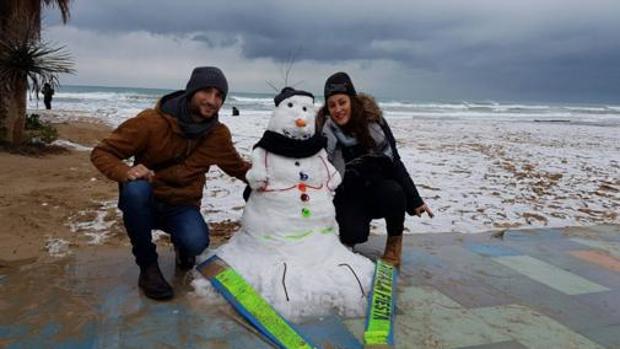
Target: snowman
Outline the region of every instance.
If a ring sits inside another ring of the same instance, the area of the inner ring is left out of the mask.
[[[374,263],[362,256],[352,252],[340,243],[334,207],[332,201],[334,191],[341,181],[340,175],[327,159],[323,138],[315,133],[315,120],[314,97],[311,93],[286,87],[274,98],[275,108],[264,135],[255,146],[252,155],[252,167],[246,176],[252,192],[246,204],[241,221],[241,229],[227,243],[212,252],[240,273],[274,308],[291,321],[298,321],[305,318],[323,316],[334,312],[346,317],[360,316],[364,314],[374,271]],[[203,280],[196,280],[194,285],[198,293],[209,294],[205,289],[211,286]]]

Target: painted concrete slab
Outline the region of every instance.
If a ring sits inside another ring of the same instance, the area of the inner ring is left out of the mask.
[[[620,324],[620,301],[620,289],[614,289],[613,291],[580,295],[574,297],[579,303],[586,306],[595,312],[601,314],[605,314],[605,318],[608,319],[610,324]]]
[[[620,230],[617,225],[592,227],[541,229],[529,231],[509,231],[502,237],[491,232],[472,235],[454,233],[409,235],[404,238],[404,261],[399,279],[395,337],[397,348],[462,348],[466,349],[527,348],[620,348],[620,274],[616,269],[618,257],[611,253],[620,243]],[[94,246],[65,258],[0,270],[0,343],[1,348],[123,348],[127,347],[266,348],[272,347],[225,304],[207,305],[192,293],[185,275],[174,272],[172,249],[160,248],[160,266],[175,288],[176,296],[172,302],[154,302],[141,295],[137,287],[137,273],[129,249],[110,249],[103,246]],[[360,348],[365,319],[343,319],[334,315],[319,319],[312,319],[297,325],[324,347]],[[386,238],[382,236],[371,236],[369,243],[356,246],[357,251],[373,259],[381,254]]]
[[[513,338],[494,330],[489,324],[481,320],[470,311],[433,288],[415,287],[409,287],[399,292],[399,307],[406,310],[402,314],[398,322],[396,336],[400,333],[407,333],[409,348],[416,348],[434,345],[439,348],[456,348],[460,347],[509,341]]]
[[[613,289],[620,288],[620,279],[617,272],[604,268],[582,259],[576,257],[571,253],[576,250],[573,248],[564,250],[533,249],[528,252],[529,256],[560,267],[565,270],[577,275],[586,276],[588,280],[608,288]],[[583,250],[584,246],[580,245],[577,249]],[[607,253],[603,251],[590,250],[596,252]]]
[[[620,324],[617,325],[614,325],[592,329],[587,331],[583,334],[588,337],[607,348],[613,348],[615,349],[620,348]]]
[[[562,229],[528,229],[526,230],[507,230],[503,235],[503,240],[514,241],[533,241],[546,240],[557,239],[561,237],[562,233]]]
[[[483,308],[472,310],[476,315],[480,317],[486,322],[494,325],[495,330],[508,336],[513,338],[528,348],[533,349],[564,348],[562,349],[602,349],[603,347],[557,322],[525,306],[516,305],[505,307],[501,307]]]
[[[464,243],[465,247],[475,253],[485,256],[499,257],[504,256],[512,256],[521,255],[522,253],[506,247],[499,243],[489,244],[491,243]]]
[[[493,260],[521,273],[530,278],[546,285],[552,288],[569,295],[609,291],[609,289],[605,287],[590,281],[582,277],[566,271],[538,259],[528,256],[507,256],[503,257],[495,257]]]
[[[620,272],[620,259],[615,258],[603,253],[597,251],[587,250],[581,250],[577,251],[571,251],[570,254],[578,258],[588,262],[593,263],[608,269],[616,272]]]
[[[505,342],[495,343],[483,345],[472,346],[457,348],[460,349],[528,349],[525,346],[515,341],[508,341],[510,342]]]
[[[583,245],[599,249],[606,251],[613,256],[620,259],[620,242],[603,241],[579,238],[571,238],[570,240],[578,243]]]
[[[507,273],[499,268],[488,268],[489,264],[495,264],[487,258],[480,256],[469,250],[457,245],[449,245],[440,247],[438,254],[443,262],[443,268],[439,270],[428,269],[432,277],[419,281],[418,285],[429,285],[441,290],[447,296],[467,308],[509,304],[513,303],[518,299],[494,286],[500,280],[510,278],[512,274],[519,275],[504,267],[511,273]],[[467,259],[467,263],[461,262]]]

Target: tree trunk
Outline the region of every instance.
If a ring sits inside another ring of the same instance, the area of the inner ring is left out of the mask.
[[[18,144],[24,141],[24,135],[28,84],[25,76],[24,78],[14,84],[8,85],[0,81],[0,102],[0,142],[8,142],[14,144]],[[5,37],[12,36],[23,37],[25,40],[28,35],[40,35],[38,29],[33,32],[27,28],[40,28],[41,1],[37,0],[0,0],[0,36]]]
[[[15,90],[13,93],[13,104],[16,108],[14,110],[9,112],[9,115],[14,115],[13,122],[12,139],[10,142],[14,144],[20,144],[25,141],[26,119],[26,104],[28,100],[28,87],[25,76],[21,81],[15,84]]]
[[[8,99],[9,92],[4,86],[0,86],[0,143],[8,142],[8,135],[7,124],[8,124],[7,120],[9,113],[8,108],[9,110],[8,102],[9,104],[9,97]]]
[[[10,90],[3,91],[0,95],[0,141],[15,144],[22,144],[25,140],[25,124],[26,116],[27,94],[27,83],[25,78],[13,85]]]

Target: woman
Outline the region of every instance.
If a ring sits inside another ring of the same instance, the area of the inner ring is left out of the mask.
[[[327,79],[324,90],[325,104],[321,109],[317,117],[318,127],[327,138],[327,152],[330,160],[343,177],[343,181],[336,191],[334,200],[336,215],[340,230],[340,241],[349,246],[367,241],[370,228],[370,223],[373,218],[385,218],[388,237],[382,259],[396,266],[400,266],[405,213],[420,216],[426,212],[432,219],[433,213],[421,198],[397,151],[395,139],[378,106],[372,97],[362,94],[358,95],[350,78],[346,73],[340,72],[334,74]]]

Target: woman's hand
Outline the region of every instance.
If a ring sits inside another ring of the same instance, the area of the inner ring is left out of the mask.
[[[415,209],[415,215],[419,217],[421,217],[423,213],[425,213],[426,212],[431,219],[432,217],[433,219],[434,215],[429,207],[425,204],[423,204]]]

